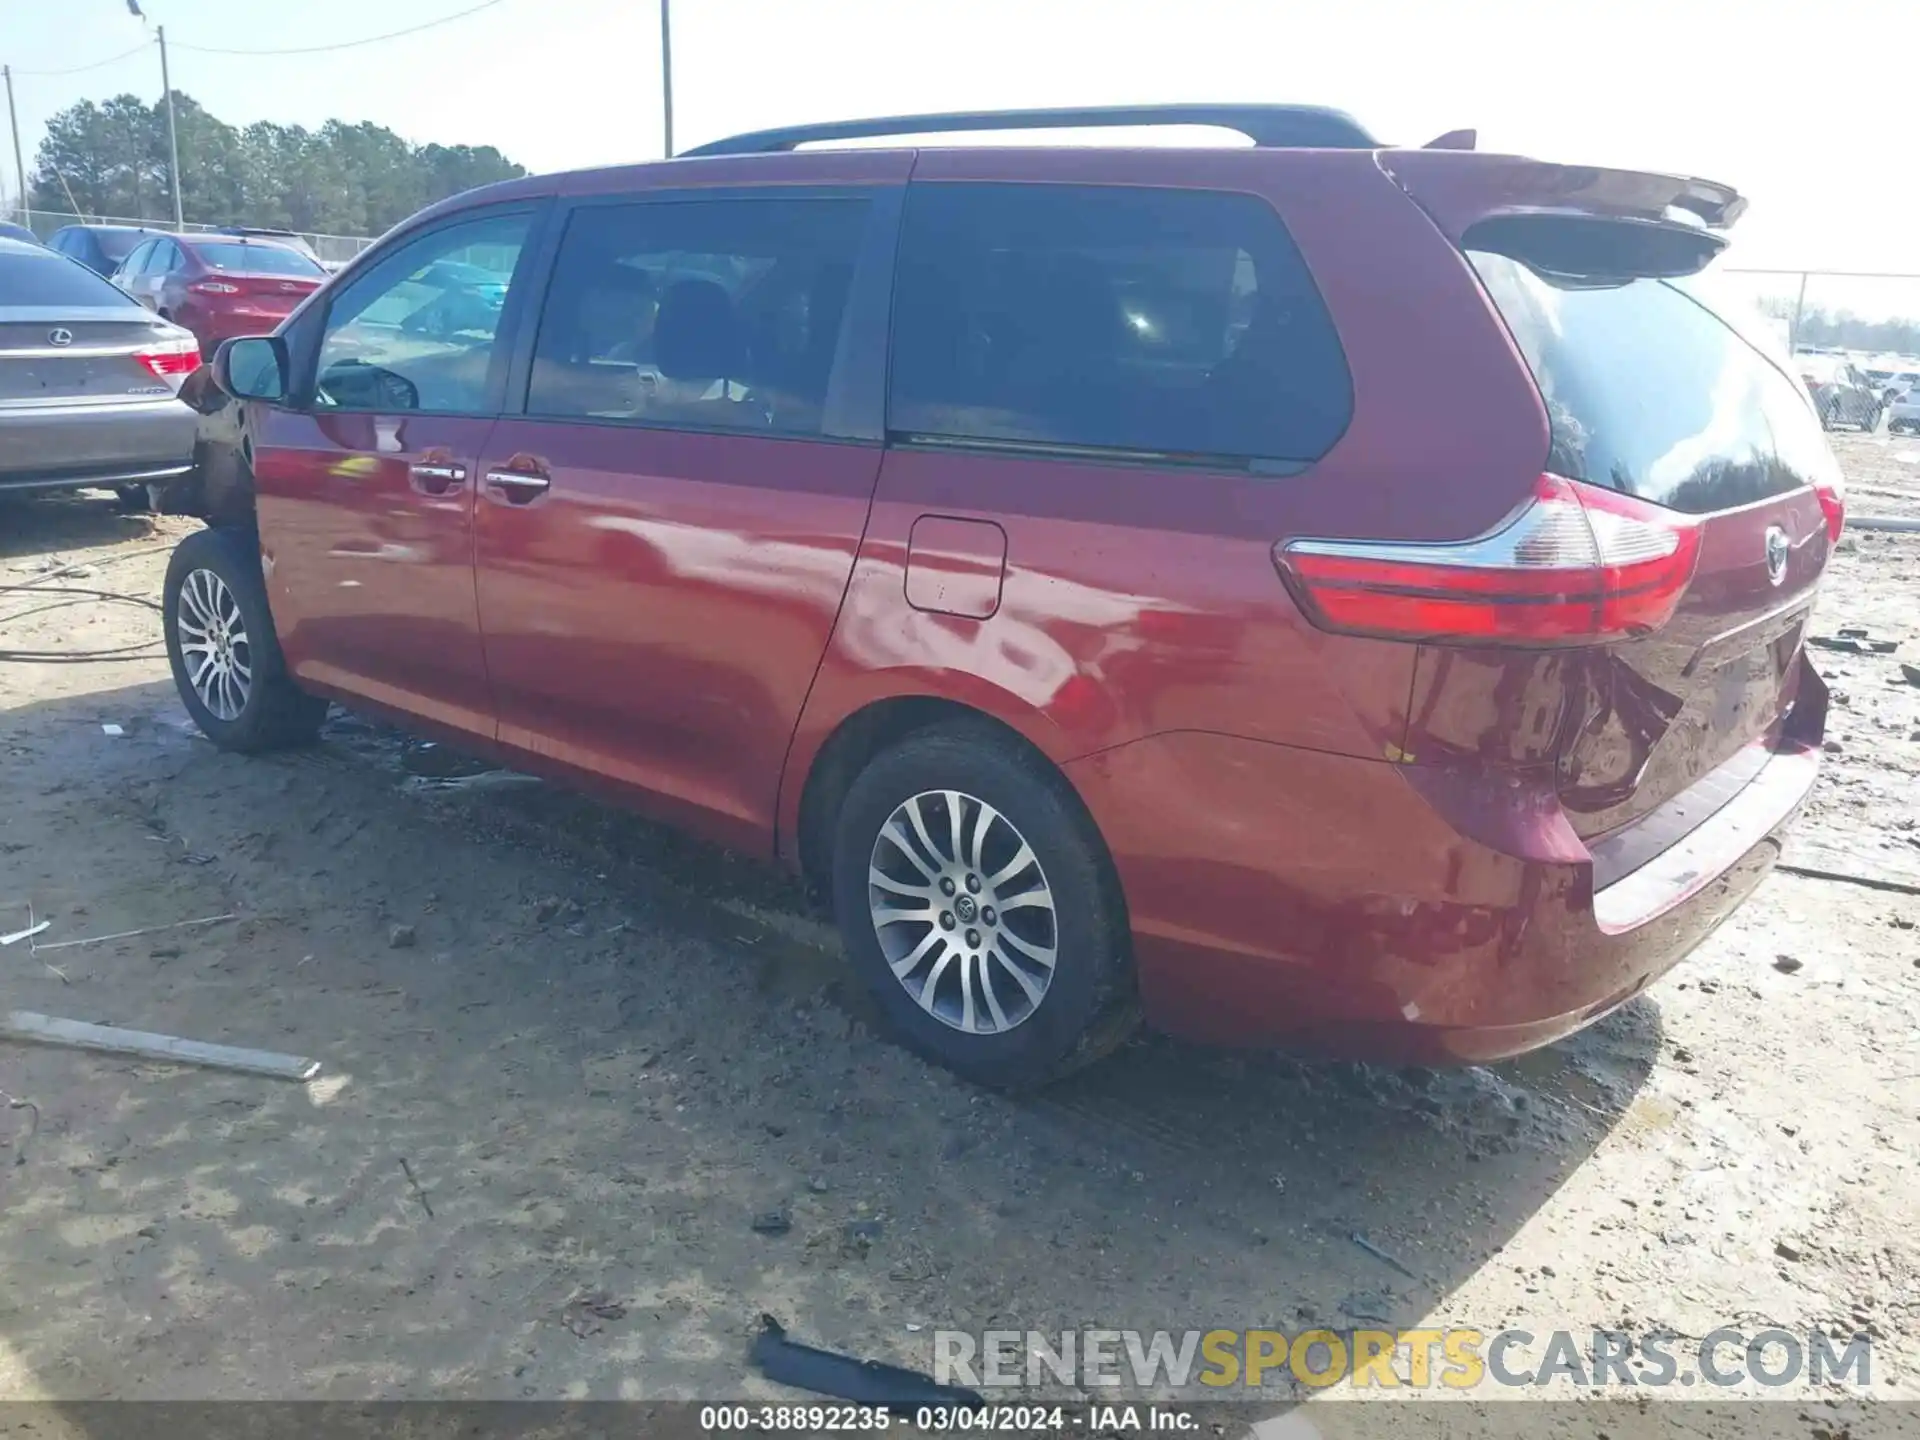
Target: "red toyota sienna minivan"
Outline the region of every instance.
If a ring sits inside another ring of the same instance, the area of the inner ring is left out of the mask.
[[[1843,514],[1836,464],[1792,371],[1701,278],[1744,202],[1715,183],[1474,153],[1469,137],[1389,149],[1336,111],[1208,106],[909,118],[747,135],[666,163],[515,180],[442,202],[392,233],[267,337],[223,345],[212,375],[241,405],[251,483],[176,551],[166,586],[166,637],[183,702],[213,741],[239,751],[309,741],[336,699],[801,869],[832,901],[852,963],[912,1044],[983,1083],[1034,1084],[1105,1053],[1138,1022],[1219,1043],[1285,1041],[1382,1059],[1494,1059],[1563,1037],[1639,992],[1698,943],[1760,882],[1816,776],[1827,695],[1802,638]],[[801,143],[872,135],[1156,122],[1237,127],[1248,149],[810,148]]]

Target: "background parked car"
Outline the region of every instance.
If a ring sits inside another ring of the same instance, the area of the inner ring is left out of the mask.
[[[1920,431],[1920,376],[1913,376],[1900,394],[1891,401],[1887,410],[1889,430],[1895,433]]]
[[[281,228],[232,225],[220,227],[213,233],[250,239],[268,240],[298,251],[325,268],[324,263],[307,240],[295,231]]]
[[[0,237],[38,245],[42,243],[37,235],[25,226],[10,222],[0,222]]]
[[[148,314],[102,278],[80,264],[36,244],[0,238],[0,492],[112,486],[128,504],[143,504],[150,484],[163,484],[189,470],[194,450],[195,416],[176,396],[184,380],[200,364],[198,347],[188,331]]]
[[[268,333],[327,278],[323,269],[307,255],[276,242],[211,235],[158,235],[137,247],[114,274],[114,282],[140,303],[190,329],[208,354],[221,340],[240,335]]]
[[[147,227],[92,225],[70,225],[56,231],[47,243],[49,247],[78,261],[102,276],[110,276],[131,251],[145,239],[159,232]]]
[[[1849,361],[1839,355],[1803,355],[1796,356],[1799,373],[1811,396],[1824,426],[1830,429],[1839,424],[1854,425],[1864,431],[1876,430],[1885,409],[1885,401],[1881,391],[1869,378]]]
[[[492,334],[498,325],[508,286],[497,273],[475,264],[445,260],[428,268],[417,283],[432,290],[432,298],[406,314],[399,323],[404,332],[446,339],[468,330]]]

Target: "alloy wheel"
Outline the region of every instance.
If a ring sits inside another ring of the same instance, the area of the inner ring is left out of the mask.
[[[1039,1008],[1053,979],[1060,928],[1053,893],[1038,857],[1013,823],[988,803],[956,790],[917,793],[897,807],[882,826],[872,848],[868,880],[870,916],[878,942],[897,980],[922,1010],[953,1029],[972,1034],[1001,1034],[1018,1026]]]
[[[195,569],[188,573],[179,591],[176,626],[181,658],[194,693],[216,719],[225,722],[237,721],[246,709],[253,682],[251,646],[236,598],[221,578],[210,569]]]

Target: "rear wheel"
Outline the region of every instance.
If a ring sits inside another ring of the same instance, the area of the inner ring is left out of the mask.
[[[116,487],[118,507],[121,513],[132,515],[149,513],[154,508],[148,488],[144,485],[127,485]]]
[[[834,854],[834,904],[851,961],[897,1030],[920,1052],[983,1085],[1017,1088],[1045,1083],[1100,1058],[1121,1043],[1138,1023],[1129,938],[1117,884],[1091,823],[1058,773],[984,726],[963,724],[914,734],[870,763],[853,784],[839,816]]]
[[[253,753],[313,742],[325,717],[328,702],[301,691],[287,675],[261,579],[256,549],[247,533],[230,529],[205,529],[182,540],[170,560],[163,594],[163,620],[168,655],[181,700],[201,731],[222,749]]]

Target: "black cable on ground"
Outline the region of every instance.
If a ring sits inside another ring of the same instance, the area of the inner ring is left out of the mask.
[[[66,597],[0,618],[0,628],[25,618],[68,606],[103,602],[131,604],[162,613],[163,606],[147,597],[76,586],[45,586],[45,582],[65,571],[56,571],[33,582],[0,586],[0,593],[33,590],[35,597],[57,595]],[[92,651],[72,652],[50,652],[0,649],[0,663],[118,663],[161,658],[152,651],[164,641],[150,639],[135,644]],[[81,568],[69,565],[65,570]]]

